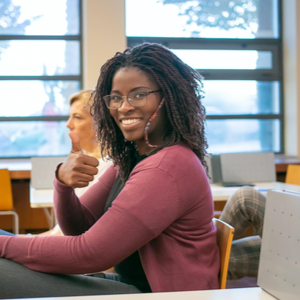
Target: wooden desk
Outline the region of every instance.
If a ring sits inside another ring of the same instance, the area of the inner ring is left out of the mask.
[[[300,164],[300,157],[290,156],[289,156],[282,154],[276,154],[275,157],[275,159],[276,173],[286,173],[287,169],[287,166],[290,164]]]
[[[0,169],[6,168],[9,169],[10,173],[10,178],[14,180],[15,179],[30,179],[31,163],[29,159],[0,159]]]
[[[47,298],[49,300],[181,300],[185,299],[192,300],[254,300],[275,300],[276,298],[269,294],[265,291],[258,287],[256,288],[228,289],[218,290],[193,291],[187,292],[180,292],[158,293],[150,293],[132,294],[114,295],[92,296],[61,297]],[[45,298],[33,298],[29,300],[42,300]]]

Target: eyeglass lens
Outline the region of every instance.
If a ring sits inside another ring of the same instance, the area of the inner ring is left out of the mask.
[[[149,95],[150,91],[144,90],[139,90],[130,93],[127,95],[127,99],[130,104],[135,107],[144,106],[147,100],[147,96]],[[118,109],[122,104],[126,96],[116,95],[109,95],[104,97],[104,99],[108,108],[113,109]]]

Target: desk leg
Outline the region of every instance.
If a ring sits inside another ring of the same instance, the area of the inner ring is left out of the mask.
[[[52,208],[45,208],[47,207],[43,208],[44,210],[45,215],[49,226],[49,229],[52,229],[54,227],[56,222],[55,219],[54,209]]]

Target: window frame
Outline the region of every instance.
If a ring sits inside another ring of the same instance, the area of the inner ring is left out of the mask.
[[[80,75],[52,75],[30,76],[23,75],[21,76],[10,76],[0,75],[0,81],[41,81],[71,81],[78,81],[80,89],[82,89],[83,81],[83,40],[82,36],[83,30],[82,13],[82,0],[78,0],[79,24],[79,33],[76,35],[24,35],[17,35],[12,34],[8,35],[0,35],[0,41],[26,40],[45,41],[53,40],[74,41],[79,41],[79,55]],[[20,121],[24,122],[37,121],[67,121],[70,115],[62,115],[60,116],[24,116],[4,117],[0,116],[0,122],[11,122]],[[6,159],[16,158],[16,156],[11,156],[9,157],[5,156],[5,160]],[[22,156],[22,158],[30,158],[27,156]]]
[[[171,49],[196,49],[203,50],[207,49],[212,50],[247,50],[268,51],[272,53],[272,69],[241,70],[207,69],[201,70],[195,69],[202,75],[206,81],[211,80],[250,80],[270,82],[275,81],[279,82],[279,113],[265,114],[241,114],[211,115],[207,114],[206,120],[243,120],[247,119],[260,120],[279,120],[280,124],[280,141],[279,145],[280,149],[278,153],[284,153],[284,110],[283,87],[283,62],[282,39],[282,1],[278,0],[278,5],[277,9],[278,17],[278,38],[235,39],[227,38],[175,38],[153,37],[139,37],[127,36],[127,46],[131,48],[136,45],[144,42],[157,43],[161,44]]]

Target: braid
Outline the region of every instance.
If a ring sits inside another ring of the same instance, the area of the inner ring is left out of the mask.
[[[127,49],[122,53],[118,52],[102,66],[100,74],[95,91],[94,101],[92,109],[94,123],[101,146],[102,156],[105,152],[113,160],[115,165],[119,166],[120,176],[123,181],[127,180],[135,163],[136,146],[134,142],[126,141],[121,131],[111,116],[103,100],[103,96],[110,94],[114,75],[119,69],[127,67],[134,67],[139,69],[150,75],[157,83],[164,99],[164,105],[167,117],[166,124],[166,129],[162,139],[162,143],[148,152],[147,155],[152,155],[164,148],[182,142],[190,147],[205,167],[207,169],[205,158],[207,143],[205,135],[205,109],[201,103],[203,93],[202,90],[201,75],[196,71],[184,63],[166,47],[158,44],[145,43],[135,47],[131,50]]]

